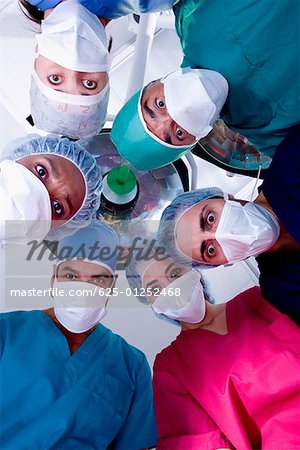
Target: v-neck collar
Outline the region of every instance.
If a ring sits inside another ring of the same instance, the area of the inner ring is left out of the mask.
[[[109,330],[100,323],[93,331],[84,341],[72,355],[71,353],[67,338],[63,333],[57,326],[51,317],[42,311],[36,311],[40,320],[46,324],[54,346],[55,348],[66,361],[74,362],[77,361],[83,361],[92,354],[94,350],[100,343],[105,335]]]

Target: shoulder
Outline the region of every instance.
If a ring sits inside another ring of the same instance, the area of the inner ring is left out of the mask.
[[[26,323],[34,318],[36,314],[36,311],[14,311],[12,312],[0,313],[0,321],[2,326],[13,324],[21,324]]]

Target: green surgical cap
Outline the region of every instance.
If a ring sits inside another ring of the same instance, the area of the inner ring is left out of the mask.
[[[138,170],[152,170],[164,166],[177,160],[194,147],[196,143],[186,146],[177,146],[166,143],[149,131],[143,119],[140,102],[142,94],[142,89],[130,98],[116,116],[111,133],[111,138],[121,156],[126,160],[130,162],[132,166]]]

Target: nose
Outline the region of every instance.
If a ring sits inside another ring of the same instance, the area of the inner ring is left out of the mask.
[[[80,84],[78,77],[78,73],[74,71],[69,71],[68,75],[65,79],[63,86],[63,91],[66,93],[74,95],[81,95],[82,93],[82,87]]]
[[[173,120],[167,115],[161,115],[158,121],[155,121],[155,123],[151,131],[159,138],[164,141],[164,138],[167,133],[170,134],[171,129]]]

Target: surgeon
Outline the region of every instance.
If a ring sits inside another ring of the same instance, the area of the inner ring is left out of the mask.
[[[261,274],[260,279],[263,295],[281,311],[291,316],[296,321],[300,323],[300,193],[299,175],[300,171],[300,153],[295,151],[300,145],[300,129],[295,129],[279,146],[263,184],[261,192],[253,202],[239,200],[225,194],[218,188],[205,188],[181,194],[163,211],[158,234],[159,244],[165,246],[171,258],[178,263],[206,267],[232,263],[243,260],[251,256],[257,257]]]
[[[75,0],[65,0],[53,8],[54,4],[45,10],[41,26],[41,33],[36,35],[37,44],[34,65],[32,72],[30,94],[32,119],[37,128],[76,139],[90,137],[100,132],[106,119],[109,91],[108,71],[110,66],[110,58],[105,30],[106,20],[100,21],[98,17]]]
[[[11,242],[28,241],[32,239],[57,239],[61,236],[74,233],[77,229],[87,225],[97,210],[100,202],[100,191],[102,183],[102,176],[100,168],[97,164],[95,158],[78,143],[54,136],[45,137],[31,137],[25,140],[12,142],[4,152],[0,164],[0,243]]]
[[[300,420],[298,404],[300,400],[299,369],[300,331],[296,324],[286,316],[279,312],[263,298],[258,287],[247,290],[225,304],[212,304],[206,300],[206,290],[202,283],[202,275],[198,269],[182,269],[173,280],[167,280],[162,271],[158,271],[158,262],[153,258],[151,263],[136,259],[127,269],[128,279],[134,293],[137,287],[163,286],[166,292],[155,296],[149,291],[145,291],[146,298],[137,296],[138,300],[150,304],[156,316],[166,318],[175,323],[180,323],[181,331],[177,338],[156,357],[154,368],[154,397],[159,439],[156,449],[252,449],[264,448],[268,449],[299,448],[300,442],[297,424]],[[180,290],[180,296],[175,295],[176,289]],[[181,266],[173,263],[173,268]]]
[[[44,311],[18,311],[1,315],[1,448],[6,449],[44,448],[77,449],[122,449],[139,450],[155,446],[157,437],[154,412],[150,370],[145,355],[100,323],[106,313],[111,290],[115,285],[117,278],[115,271],[117,260],[118,236],[110,227],[101,222],[92,222],[91,225],[60,241],[57,254],[57,263],[53,268],[51,283],[54,307]]]
[[[259,1],[243,0],[229,2],[224,9],[223,0],[181,0],[173,8],[176,20],[176,30],[181,42],[183,57],[182,68],[158,80],[153,81],[130,99],[119,112],[114,122],[111,137],[121,155],[139,170],[150,170],[171,163],[193,148],[199,139],[208,135],[219,116],[232,131],[240,133],[265,157],[273,157],[276,149],[291,128],[300,123],[300,80],[298,66],[295,62],[298,58],[300,47],[297,37],[299,26],[300,3],[293,0],[263,0]],[[290,23],[287,28],[282,23]]]

